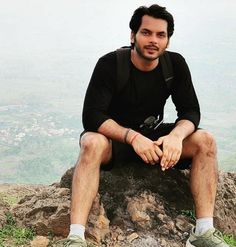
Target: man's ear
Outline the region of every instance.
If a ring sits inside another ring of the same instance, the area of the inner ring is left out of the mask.
[[[132,42],[134,45],[135,41],[135,34],[132,30],[130,37],[131,44]]]

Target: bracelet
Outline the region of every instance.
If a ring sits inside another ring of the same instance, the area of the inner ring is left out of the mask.
[[[124,137],[124,142],[127,143],[127,139],[128,133],[132,130],[130,128],[128,129],[127,130]]]
[[[140,133],[136,133],[135,136],[134,134],[130,140],[130,145],[132,145],[132,144],[135,139]]]

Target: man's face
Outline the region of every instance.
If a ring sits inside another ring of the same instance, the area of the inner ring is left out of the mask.
[[[137,33],[135,35],[132,31],[131,36],[131,42],[133,43],[138,55],[143,59],[150,61],[156,60],[165,50],[168,44],[169,38],[168,40],[167,30],[168,22],[162,19],[157,19],[147,15],[142,16],[142,22],[140,27]]]

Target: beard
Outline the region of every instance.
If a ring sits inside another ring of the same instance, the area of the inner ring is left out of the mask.
[[[141,47],[135,38],[134,46],[139,56],[145,60],[150,62],[155,60],[159,58],[164,52],[166,48],[166,46],[164,49],[160,49],[160,48],[154,45],[148,45]],[[149,54],[151,53],[145,52],[149,49],[151,49],[153,54]]]

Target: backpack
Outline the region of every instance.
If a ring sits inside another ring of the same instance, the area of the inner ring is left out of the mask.
[[[117,66],[117,93],[120,93],[128,81],[129,80],[130,72],[130,65],[131,47],[123,47],[116,50]],[[167,87],[170,93],[171,90],[171,85],[174,79],[173,67],[172,62],[170,58],[169,53],[170,52],[166,51],[159,57],[159,61],[161,65],[162,69],[163,76],[167,86]]]

